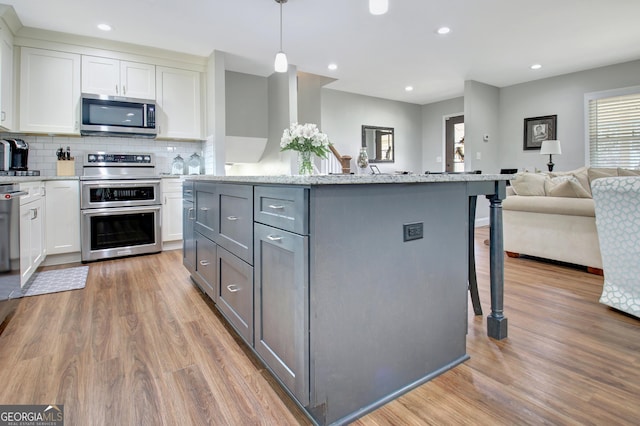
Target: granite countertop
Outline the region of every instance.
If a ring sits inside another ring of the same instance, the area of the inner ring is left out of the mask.
[[[399,184],[422,183],[451,182],[505,181],[511,179],[513,175],[499,174],[439,174],[419,175],[415,174],[397,175],[386,174],[364,175],[314,175],[310,176],[292,175],[262,176],[226,176],[204,175],[194,175],[184,176],[188,180],[199,180],[234,183],[278,184],[299,185],[320,185],[361,184]]]
[[[65,180],[79,180],[79,176],[0,176],[0,184],[6,184],[26,182],[42,181]]]

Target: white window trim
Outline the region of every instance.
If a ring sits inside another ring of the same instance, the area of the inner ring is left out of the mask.
[[[620,88],[594,92],[585,93],[584,98],[584,143],[585,165],[590,166],[590,154],[589,113],[589,101],[611,97],[628,95],[640,93],[640,86],[629,86],[631,87]]]

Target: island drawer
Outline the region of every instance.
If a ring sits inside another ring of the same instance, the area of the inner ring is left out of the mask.
[[[195,230],[210,239],[215,241],[217,234],[217,225],[219,213],[218,209],[216,189],[216,184],[205,182],[196,182],[194,187],[195,193],[194,198],[195,206]]]
[[[196,233],[195,235],[196,255],[196,281],[204,292],[213,300],[215,299],[216,267],[216,259],[217,247],[215,243],[200,234]]]
[[[293,187],[282,187],[256,186],[254,193],[254,215],[255,221],[281,229],[307,236],[309,227],[308,219],[309,199],[309,191],[307,188]]]
[[[217,187],[217,195],[219,202],[218,234],[216,238],[217,243],[249,264],[253,263],[253,186],[249,185],[225,184],[219,184]]]
[[[217,291],[217,296],[216,305],[244,340],[251,346],[253,346],[254,300],[253,267],[244,262],[237,257],[222,248],[218,247],[217,254],[217,260],[219,285]]]

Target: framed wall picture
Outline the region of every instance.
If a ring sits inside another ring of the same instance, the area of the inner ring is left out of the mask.
[[[548,116],[525,118],[524,121],[524,141],[523,146],[524,150],[539,150],[543,141],[546,140],[556,140],[557,115],[550,115]]]

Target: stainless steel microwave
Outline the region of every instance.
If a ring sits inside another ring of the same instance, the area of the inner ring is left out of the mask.
[[[140,99],[83,93],[81,97],[81,116],[80,131],[81,135],[104,136],[124,136],[153,138],[157,136],[156,119],[156,106],[153,100]]]

